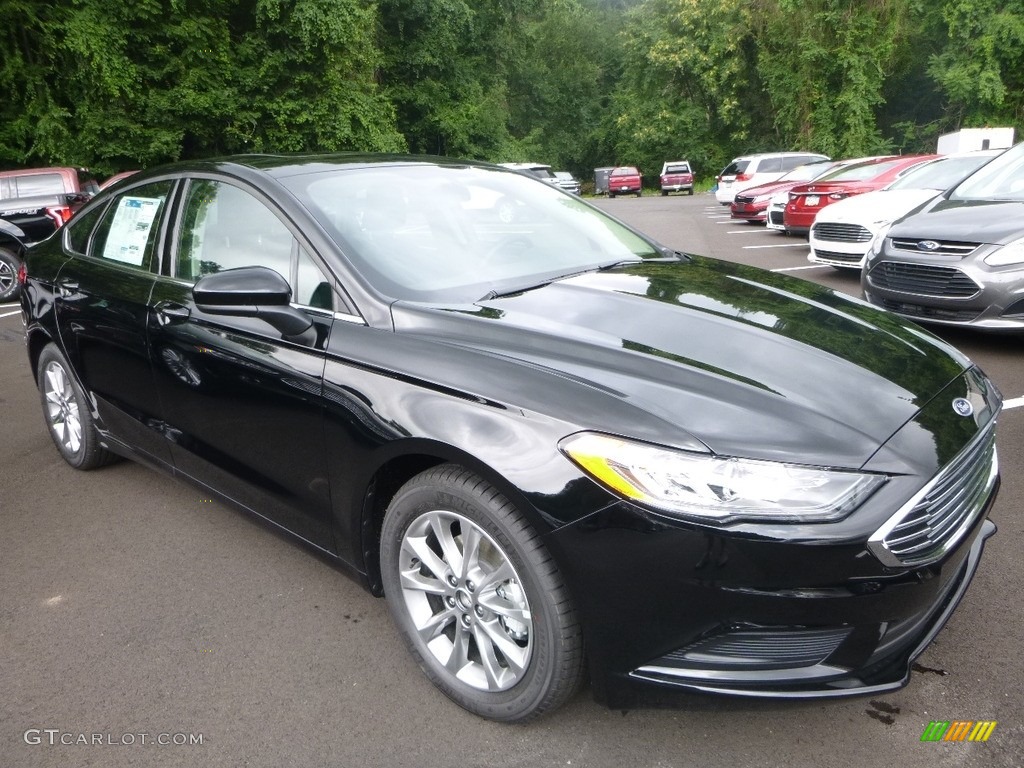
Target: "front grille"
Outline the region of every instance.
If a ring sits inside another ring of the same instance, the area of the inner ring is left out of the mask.
[[[656,666],[698,669],[714,668],[777,669],[812,666],[820,663],[833,653],[853,630],[847,627],[818,630],[803,629],[753,630],[733,631],[707,638],[668,654],[650,663]]]
[[[871,547],[884,563],[911,566],[925,565],[938,560],[964,536],[984,508],[997,476],[997,459],[994,428],[983,433],[942,469],[918,495],[871,538]]]
[[[926,320],[960,322],[970,322],[978,317],[981,311],[972,309],[963,309],[957,310],[925,306],[917,304],[890,300],[882,297],[881,304],[887,310],[910,317]]]
[[[849,264],[853,266],[857,266],[863,258],[865,254],[855,254],[829,251],[816,248],[813,251],[815,256],[821,259],[836,262],[840,262]]]
[[[887,261],[883,261],[875,266],[870,273],[870,281],[879,288],[896,292],[946,298],[968,298],[974,296],[982,289],[959,269],[950,267]]]
[[[768,215],[770,220],[772,224],[779,225],[783,225],[784,221],[784,211],[771,210]]]
[[[824,222],[814,224],[812,229],[814,236],[822,240],[838,242],[863,243],[869,242],[872,238],[872,234],[867,228],[856,224]]]
[[[897,250],[914,252],[920,254],[924,253],[960,256],[966,256],[979,247],[979,243],[955,241],[934,241],[906,238],[892,238],[892,247]],[[918,247],[921,242],[933,242],[937,244],[936,248],[930,250]]]
[[[736,195],[734,199],[736,203],[741,204],[748,204],[753,202],[754,198],[751,196],[746,196]]]

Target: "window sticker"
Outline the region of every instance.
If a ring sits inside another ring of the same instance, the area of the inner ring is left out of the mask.
[[[103,253],[103,258],[142,267],[145,259],[147,242],[157,213],[163,198],[147,198],[126,196],[120,200],[112,222]]]

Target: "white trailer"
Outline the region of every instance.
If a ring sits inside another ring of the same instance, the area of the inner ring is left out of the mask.
[[[1005,128],[970,128],[943,135],[938,138],[937,154],[949,154],[981,150],[998,149],[1005,149],[1011,147],[1014,142],[1014,127]]]

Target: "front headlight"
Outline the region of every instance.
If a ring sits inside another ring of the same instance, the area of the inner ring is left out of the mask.
[[[759,460],[720,457],[709,454],[679,451],[595,433],[579,433],[563,440],[560,449],[594,479],[625,497],[663,511],[708,522],[727,523],[739,520],[797,523],[833,521],[845,517],[886,481],[884,476]]]
[[[1000,267],[1013,265],[1024,264],[1024,238],[1022,238],[1002,246],[984,258],[984,262],[990,266]]]

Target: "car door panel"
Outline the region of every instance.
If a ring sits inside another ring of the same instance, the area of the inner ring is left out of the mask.
[[[161,434],[160,405],[154,389],[146,335],[149,299],[156,279],[155,269],[164,205],[172,184],[165,181],[123,194],[109,207],[91,239],[88,254],[71,258],[61,267],[55,282],[55,306],[58,334],[69,361],[91,398],[101,429],[144,457],[167,465],[171,458]],[[130,212],[144,200],[153,208],[142,219]]]

